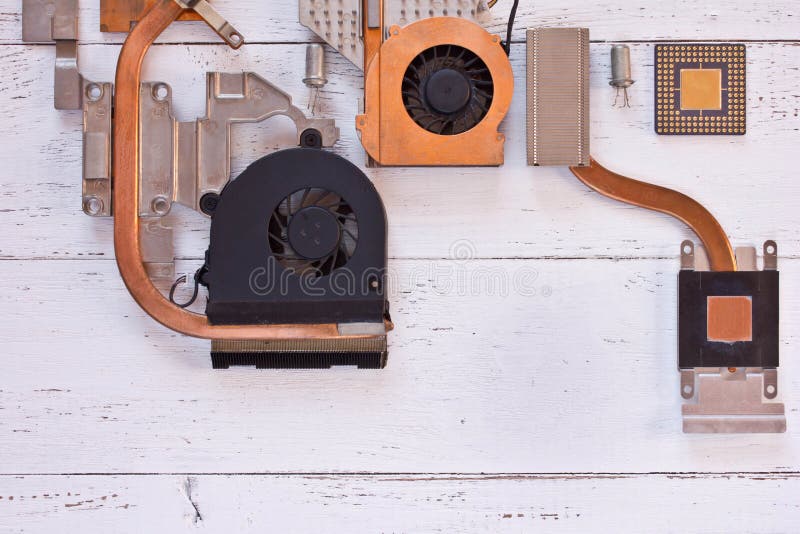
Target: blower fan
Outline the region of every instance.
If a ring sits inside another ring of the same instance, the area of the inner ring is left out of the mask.
[[[456,17],[433,17],[415,22],[404,27],[392,26],[385,41],[378,47],[368,63],[365,81],[365,113],[356,117],[356,126],[360,133],[363,146],[376,162],[383,165],[499,165],[503,163],[504,136],[498,132],[499,125],[509,109],[513,91],[513,75],[508,57],[499,37],[491,34],[474,22]]]
[[[386,217],[381,199],[369,179],[354,165],[340,156],[319,149],[297,148],[276,152],[255,162],[223,189],[212,216],[210,244],[206,262],[207,272],[204,276],[209,292],[207,314],[211,324],[373,323],[382,330],[387,307],[384,285],[386,265]]]

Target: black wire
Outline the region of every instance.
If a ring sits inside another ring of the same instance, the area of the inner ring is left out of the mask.
[[[510,55],[510,50],[512,37],[513,27],[515,21],[519,0],[514,0],[510,13],[509,18],[507,29],[507,36],[506,40],[502,44],[502,45],[507,55]]]
[[[186,274],[178,278],[172,286],[169,293],[169,298],[170,302],[181,308],[186,308],[195,302],[198,295],[199,284],[197,279],[195,277],[194,287],[192,296],[189,301],[181,304],[181,303],[176,302],[174,298],[177,287],[181,284],[186,282],[187,278]]]
[[[208,272],[208,266],[205,264],[197,270],[194,275],[194,284],[193,293],[189,301],[182,303],[176,302],[174,298],[177,287],[181,284],[187,282],[187,276],[183,275],[178,278],[172,286],[169,293],[169,298],[170,302],[181,308],[186,308],[193,304],[198,297],[199,285],[203,285],[204,287],[208,287],[208,284],[204,277]]]

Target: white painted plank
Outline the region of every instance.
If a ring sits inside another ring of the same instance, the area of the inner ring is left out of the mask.
[[[618,205],[586,190],[565,171],[524,167],[524,45],[517,43],[511,57],[518,80],[513,109],[505,124],[507,165],[499,169],[381,169],[369,171],[389,211],[394,275],[392,302],[395,321],[389,367],[383,371],[210,371],[207,342],[184,338],[158,326],[133,304],[115,272],[110,221],[91,220],[79,213],[80,117],[52,110],[53,46],[20,46],[19,0],[0,6],[0,122],[9,134],[0,146],[0,258],[0,338],[4,341],[0,382],[0,474],[0,531],[146,531],[329,530],[332,524],[344,531],[528,531],[536,527],[567,531],[800,531],[798,488],[800,372],[791,357],[797,350],[799,260],[783,261],[781,398],[787,403],[788,434],[764,436],[687,436],[680,433],[678,378],[675,368],[675,291],[677,244],[690,233],[669,218]],[[593,153],[612,169],[683,190],[709,205],[738,245],[776,237],[783,256],[800,256],[794,163],[800,128],[798,3],[792,0],[745,2],[599,2],[578,6],[548,0],[521,5],[515,40],[532,25],[588,26],[592,29]],[[664,138],[652,133],[652,46],[632,43],[635,84],[632,110],[611,110],[606,41],[646,41],[661,39],[739,39],[761,41],[748,44],[748,136],[740,138]],[[220,45],[189,46],[185,43],[218,43],[212,32],[197,23],[174,25],[151,53],[146,75],[173,83],[178,114],[183,121],[202,113],[204,70],[255,70],[286,89],[304,106],[308,92],[301,82],[304,44],[315,37],[296,22],[296,0],[217,0],[214,4],[254,42],[287,44],[249,45],[236,54]],[[352,127],[362,75],[340,56],[330,52],[331,82],[322,93],[321,114],[337,118],[344,136],[336,151],[360,164],[364,156]],[[81,3],[81,41],[81,65],[91,79],[110,80],[121,36],[97,32],[98,2]],[[291,127],[281,120],[235,131],[236,173],[257,157],[292,143]],[[176,217],[179,258],[198,258],[206,246],[206,220],[184,212]],[[531,473],[765,471],[773,474],[559,475],[335,475],[347,472]],[[465,289],[463,281],[498,276],[522,279],[534,295]],[[462,252],[481,258],[540,258],[534,260],[422,261],[413,258],[446,258]],[[510,1],[500,2],[490,29],[501,33]],[[169,475],[170,473],[329,473],[324,475]],[[83,473],[167,473],[153,476],[67,476]],[[193,271],[197,261],[183,261],[179,268]],[[541,258],[595,258],[576,261]]]
[[[653,532],[684,532],[707,533],[730,532],[797,532],[800,528],[800,478],[796,475],[751,474],[715,476],[695,474],[679,475],[459,476],[398,475],[394,476],[246,476],[48,476],[0,477],[0,530],[4,532],[172,532],[475,532]]]
[[[796,471],[800,466],[800,369],[794,356],[800,349],[796,326],[800,321],[800,260],[782,261],[782,356],[780,391],[787,405],[788,433],[776,435],[682,435],[678,375],[676,368],[676,260],[609,260],[392,261],[391,304],[397,328],[391,333],[389,366],[383,371],[258,371],[254,369],[210,370],[207,341],[194,340],[169,332],[144,315],[125,291],[112,261],[0,261],[0,338],[4,343],[0,388],[0,473],[174,472],[515,472]],[[499,282],[490,290],[488,280],[508,281],[505,291]],[[197,268],[195,261],[180,265],[185,272]]]
[[[385,200],[390,224],[390,256],[402,258],[447,257],[454,242],[470,238],[479,257],[676,257],[679,243],[692,234],[674,219],[616,203],[589,191],[564,169],[525,167],[525,106],[523,46],[516,46],[512,57],[517,79],[515,101],[503,128],[507,136],[506,165],[500,168],[381,168],[367,171]],[[788,44],[750,44],[748,81],[749,131],[745,137],[657,137],[652,130],[652,45],[633,45],[634,76],[639,80],[632,88],[633,109],[612,109],[613,91],[608,85],[608,45],[592,45],[592,116],[593,152],[600,161],[620,172],[682,190],[706,204],[720,220],[736,244],[759,244],[768,237],[778,240],[782,255],[796,257],[800,252],[797,231],[800,215],[793,201],[800,186],[794,176],[796,146],[800,140],[799,47]],[[113,254],[110,221],[89,219],[80,212],[80,113],[52,110],[52,48],[45,47],[0,46],[0,67],[12,74],[0,89],[0,120],[16,137],[15,142],[0,144],[2,206],[0,225],[16,231],[3,233],[0,255],[7,258],[62,258]],[[202,114],[205,70],[255,70],[291,93],[304,108],[309,90],[302,85],[303,45],[250,45],[237,54],[219,46],[155,46],[146,64],[146,77],[173,83],[177,114],[183,121]],[[361,74],[336,54],[330,54],[332,79],[321,95],[320,114],[337,118],[343,137],[335,151],[361,164],[365,157],[352,126],[362,82]],[[235,127],[234,173],[267,152],[287,147],[294,141],[289,120],[274,119],[262,125]],[[179,257],[200,257],[207,244],[207,221],[191,212],[177,217]],[[112,80],[117,46],[82,46],[83,63],[90,79]]]
[[[792,0],[761,0],[750,2],[735,0],[721,0],[707,4],[699,4],[693,0],[675,0],[668,2],[653,2],[646,0],[611,0],[567,3],[556,0],[539,0],[530,3],[523,0],[519,7],[514,38],[521,41],[525,27],[533,26],[573,26],[592,27],[593,39],[618,40],[690,39],[694,40],[743,39],[798,40],[797,20],[800,15],[800,6]],[[216,0],[212,3],[250,42],[304,42],[315,38],[311,32],[298,23],[298,0]],[[81,0],[79,36],[83,42],[121,42],[124,34],[100,34],[99,29],[99,0]],[[0,15],[0,43],[17,43],[21,41],[21,0],[5,0]],[[167,42],[219,42],[219,38],[201,23],[178,23],[166,31],[163,40]],[[511,0],[505,0],[492,9],[492,17],[486,25],[490,31],[505,35]]]

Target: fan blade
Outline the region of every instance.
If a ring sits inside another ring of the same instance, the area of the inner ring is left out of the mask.
[[[489,69],[485,67],[481,68],[473,69],[466,69],[465,72],[469,75],[475,77],[485,74],[486,74],[490,73]]]
[[[357,241],[357,236],[352,233],[349,229],[343,227],[342,230],[342,232],[348,234],[353,240]]]
[[[275,235],[274,233],[270,232],[268,232],[269,237],[270,237],[282,244],[285,243],[285,239],[281,236]]]
[[[336,203],[341,200],[339,196],[335,193],[326,189],[323,194],[316,199],[312,204],[321,207],[329,207],[323,201],[329,197],[333,196],[335,198],[334,203]]]
[[[464,69],[467,70],[475,63],[481,59],[476,55],[473,55],[473,57],[465,62],[464,65]]]
[[[414,105],[405,105],[405,108],[408,110],[419,110],[427,113],[427,109],[425,107]]]
[[[472,120],[472,124],[473,126],[479,123],[480,121],[480,116],[476,116],[474,112],[474,109],[472,103],[470,103],[467,108],[467,110]],[[465,116],[466,118],[466,114],[465,112]]]
[[[337,268],[337,262],[339,254],[340,249],[340,245],[337,245],[336,249],[333,255],[331,257],[330,255],[331,262],[331,266],[330,270],[332,271]]]
[[[470,103],[470,106],[474,105],[478,107],[480,109],[481,113],[481,119],[483,114],[484,115],[488,112],[488,108],[484,106],[482,102],[476,98],[473,98]]]
[[[415,66],[413,62],[407,67],[414,71],[414,73],[418,80],[421,80],[422,78],[420,74],[418,69]]]
[[[492,99],[492,95],[487,92],[484,90],[476,87],[475,89],[475,93],[485,98],[485,99],[489,101]]]
[[[418,90],[416,95],[408,92],[409,91],[401,91],[401,94],[406,97],[412,99],[419,101],[421,103],[423,102],[422,98],[419,96],[419,92]]]
[[[306,206],[306,200],[308,197],[310,193],[310,188],[306,188],[303,194],[300,203],[301,208]]]

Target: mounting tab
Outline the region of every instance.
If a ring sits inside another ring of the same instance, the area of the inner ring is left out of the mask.
[[[61,110],[78,110],[82,108],[84,81],[78,67],[78,0],[22,0],[22,41],[34,43],[56,43],[56,54],[54,76],[54,108]]]

